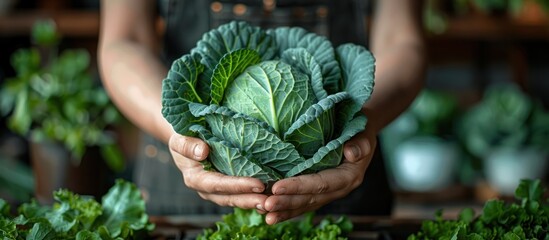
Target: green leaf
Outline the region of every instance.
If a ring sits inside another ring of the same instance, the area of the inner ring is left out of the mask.
[[[55,46],[59,41],[60,38],[54,21],[50,19],[51,20],[38,20],[33,24],[31,34],[31,38],[34,43],[38,45],[49,47]]]
[[[263,224],[264,224],[264,219],[262,215],[253,210],[246,210],[239,208],[235,208],[234,211],[234,215],[227,215],[222,218],[227,222],[232,223],[233,223],[238,226],[238,225],[243,226],[241,225],[252,226],[259,226]]]
[[[242,113],[268,123],[281,136],[287,131],[293,122],[311,106],[314,102],[314,96],[307,76],[302,73],[291,68],[291,66],[283,62],[277,61],[266,61],[250,67],[241,75],[234,80],[232,84],[227,89],[225,95],[225,100],[223,105],[237,112]]]
[[[342,90],[348,92],[351,96],[353,100],[353,104],[348,104],[342,108],[337,114],[343,116],[342,122],[343,121],[352,119],[356,113],[360,111],[365,102],[369,99],[372,93],[374,85],[375,59],[371,53],[365,48],[361,46],[353,44],[343,44],[336,49],[336,53],[340,63],[341,68],[343,72]]]
[[[47,222],[40,222],[35,224],[34,224],[32,228],[26,238],[28,240],[53,240],[58,239],[58,237],[55,231],[51,225]]]
[[[312,212],[305,213],[304,216],[298,219],[283,222],[273,225],[267,225],[264,220],[264,216],[251,209],[247,210],[236,208],[234,213],[224,215],[221,221],[216,222],[217,230],[207,229],[203,233],[197,237],[198,240],[211,239],[279,239],[283,240],[298,239],[312,240],[329,239],[345,239],[343,234],[351,231],[352,225],[348,219],[343,217],[335,221],[329,216],[324,218],[315,226],[314,220]]]
[[[544,192],[539,179],[534,180],[526,179],[522,179],[516,189],[515,193],[515,197],[520,200],[524,200],[531,201],[541,202],[543,195]]]
[[[10,81],[28,81],[30,75],[34,74],[39,71],[40,67],[40,55],[37,49],[19,49],[14,52],[10,59],[10,62],[17,74],[17,78]]]
[[[138,230],[145,230],[150,229],[153,227],[148,221],[148,217],[145,212],[145,202],[141,197],[141,193],[137,187],[132,183],[121,180],[117,180],[115,184],[102,199],[103,213],[94,223],[94,229],[104,225],[113,239],[125,232],[132,232]]]
[[[500,200],[491,200],[486,202],[483,209],[483,213],[480,218],[485,222],[488,223],[497,220],[504,212],[504,202]]]
[[[342,157],[342,148],[345,142],[351,138],[358,133],[364,130],[367,120],[365,116],[359,116],[349,122],[339,137],[331,141],[316,152],[313,157],[299,164],[290,171],[286,173],[285,178],[295,176],[301,173],[306,170],[309,171],[318,171],[338,166],[340,164]]]
[[[437,215],[435,220],[424,221],[419,232],[410,236],[408,239],[470,239],[474,240],[491,239],[547,239],[547,225],[549,218],[547,214],[549,209],[546,201],[541,206],[539,202],[534,201],[530,201],[526,198],[521,206],[514,202],[507,203],[501,200],[490,200],[485,203],[483,210],[478,218],[474,218],[473,210],[465,208],[462,212],[457,220],[451,220],[443,219],[441,215]],[[537,187],[529,184],[535,181],[527,180],[529,181],[522,181],[523,185],[517,188],[518,195],[528,196],[531,189],[534,196],[537,195]],[[538,207],[533,208],[528,204],[524,204],[526,199],[526,203],[535,203]]]
[[[249,66],[256,64],[260,62],[261,57],[256,51],[248,49],[241,49],[228,53],[223,56],[220,61],[215,67],[212,78],[211,83],[211,104],[220,104],[223,99],[224,93],[227,86],[228,85]]]
[[[314,33],[308,32],[305,29],[297,27],[281,27],[269,31],[269,33],[275,36],[278,47],[278,54],[282,55],[285,50],[292,48],[304,48],[311,54],[321,67],[324,80],[324,86],[330,95],[331,94],[341,91],[339,84],[341,77],[340,67],[336,59],[333,47],[331,43],[326,37],[318,35]]]
[[[79,232],[78,233],[76,236],[76,240],[102,240],[102,239],[98,233],[95,233],[88,230],[84,230]]]
[[[484,110],[488,112],[488,116],[493,117],[486,121],[495,120],[491,123],[504,129],[512,129],[523,128],[531,113],[533,105],[533,102],[530,97],[523,92],[518,86],[509,84],[503,84],[501,85],[495,85],[487,90],[484,101],[481,103],[485,106]]]
[[[252,26],[245,22],[239,21],[232,21],[208,32],[203,35],[202,39],[197,42],[197,46],[192,51],[192,53],[199,53],[202,57],[201,63],[205,65],[206,67],[205,77],[210,79],[213,73],[214,68],[225,54],[244,48],[253,50],[258,53],[262,60],[268,60],[273,59],[276,53],[275,42],[273,37],[260,28]]]
[[[61,190],[54,192],[54,198],[58,203],[60,207],[57,209],[54,208],[54,216],[61,219],[60,224],[52,222],[52,224],[56,230],[63,225],[65,221],[72,219],[76,221],[83,226],[88,228],[92,226],[93,222],[102,214],[102,209],[100,204],[92,198],[81,197],[80,195],[71,192],[67,190]]]
[[[328,96],[323,84],[323,78],[320,66],[311,54],[304,48],[291,48],[293,49],[288,49],[282,53],[281,60],[296,68],[309,76],[311,86],[315,94],[317,101],[324,99]]]
[[[29,203],[22,204],[18,209],[19,215],[11,220],[0,215],[0,239],[101,239],[135,239],[140,237],[135,233],[145,233],[152,230],[154,226],[148,222],[147,216],[144,212],[144,202],[135,186],[123,180],[118,180],[105,197],[103,207],[91,197],[81,196],[64,189],[54,192],[55,203],[51,207],[47,205],[39,205],[34,199]],[[131,216],[141,216],[134,219]]]
[[[23,203],[22,205],[18,207],[18,212],[26,218],[28,219],[33,218],[39,218],[44,217],[47,212],[51,210],[50,207],[46,206],[40,206],[34,199],[30,201],[32,202],[27,203]]]
[[[503,234],[503,240],[520,240],[525,238],[520,238],[517,234],[510,232]]]
[[[69,232],[72,228],[76,226],[77,222],[76,218],[77,214],[75,211],[71,210],[69,204],[62,204],[53,208],[51,212],[46,213],[45,217],[47,218],[50,223],[52,228],[57,232]]]
[[[261,163],[260,160],[256,160],[252,155],[242,156],[240,150],[236,148],[228,147],[225,141],[218,141],[214,138],[205,141],[211,146],[213,151],[210,156],[210,160],[215,167],[225,174],[233,176],[252,177],[256,178],[265,183],[282,179],[282,175],[271,168]]]
[[[210,128],[212,135],[221,141],[225,141],[227,146],[238,149],[242,155],[257,163],[275,170],[280,173],[284,174],[295,166],[300,162],[304,161],[292,144],[284,142],[275,134],[269,130],[269,126],[264,123],[243,114],[237,113],[232,111],[226,107],[214,105],[209,106],[198,104],[191,104],[190,107],[192,113],[197,117],[204,117]],[[241,164],[247,164],[243,161]],[[223,172],[222,168],[218,170]]]
[[[114,144],[104,144],[106,145],[101,145],[100,148],[101,154],[109,167],[111,169],[116,172],[120,172],[124,170],[125,164],[125,159],[123,154],[118,145]]]
[[[54,94],[62,95],[70,93],[81,89],[85,89],[90,86],[92,86],[91,76],[86,73],[90,65],[90,54],[85,49],[69,49],[64,51],[58,56],[57,60],[52,62],[50,67],[49,72],[58,84],[64,84],[66,89],[60,89]],[[84,78],[87,80],[77,83],[72,83],[72,81],[81,80],[77,78]]]
[[[100,225],[95,232],[102,238],[100,239],[114,239],[108,229],[105,225]]]
[[[459,220],[464,222],[469,223],[473,221],[475,216],[474,210],[471,208],[464,208],[459,214],[458,218]]]
[[[168,74],[167,78],[163,80],[162,91],[162,114],[166,119],[174,128],[177,133],[185,135],[189,135],[191,133],[187,130],[191,125],[199,123],[201,120],[193,117],[188,108],[189,103],[196,102],[200,103],[205,101],[204,96],[200,95],[196,88],[198,76],[202,73],[205,67],[198,62],[197,56],[191,55],[185,55],[174,62]]]
[[[15,132],[21,135],[25,135],[29,132],[33,118],[27,113],[32,111],[28,98],[28,91],[29,90],[25,89],[19,93],[16,98],[14,111],[9,120],[8,126]]]
[[[31,219],[44,219],[48,221],[56,232],[70,235],[74,235],[79,227],[90,228],[95,220],[101,213],[101,206],[92,198],[83,198],[67,190],[61,190],[54,192],[54,199],[57,201],[51,209],[47,209],[43,214],[32,214]]]
[[[284,135],[284,140],[293,144],[302,155],[307,158],[312,157],[320,147],[324,146],[332,138],[334,117],[334,108],[337,103],[350,98],[349,94],[345,92],[341,92],[324,98],[316,104],[312,105],[309,109],[296,120]]]
[[[0,217],[5,216],[5,217],[9,216],[10,212],[10,206],[5,200],[0,198]]]
[[[259,179],[263,182],[274,181],[281,179],[281,175],[272,169],[262,164],[250,156],[243,156],[241,150],[237,148],[231,147],[229,143],[213,136],[204,126],[198,125],[192,125],[190,130],[198,133],[198,136],[206,142],[210,146],[211,150],[209,157],[209,160],[218,171],[227,175],[233,176],[252,177]]]
[[[4,216],[0,216],[0,238],[5,239],[17,239],[18,234],[16,224],[15,222]]]

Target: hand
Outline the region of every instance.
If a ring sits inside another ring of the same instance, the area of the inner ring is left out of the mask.
[[[257,208],[262,209],[261,205],[268,196],[261,194],[265,188],[264,184],[258,179],[247,177],[240,177],[228,176],[218,172],[207,171],[203,169],[203,165],[199,162],[207,158],[209,151],[209,146],[201,139],[174,134],[170,137],[169,144],[170,150],[176,165],[182,173],[185,184],[190,188],[196,190],[203,199],[211,201],[221,206],[238,207],[238,208],[249,209]]]
[[[344,160],[337,168],[329,169],[313,174],[308,174],[285,179],[279,181],[274,184],[272,188],[273,195],[268,197],[264,204],[264,211],[267,211],[266,220],[267,224],[274,224],[300,215],[306,212],[313,211],[337,199],[344,197],[361,184],[363,180],[365,172],[370,162],[377,143],[375,131],[371,130],[367,127],[366,130],[358,134],[346,143],[344,147]]]

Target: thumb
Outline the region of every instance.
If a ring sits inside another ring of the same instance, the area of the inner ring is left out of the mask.
[[[344,146],[344,150],[343,150],[345,158],[349,161],[352,162],[356,162],[365,157],[370,153],[371,149],[371,145],[370,141],[365,132],[361,132],[348,141]]]
[[[198,138],[190,137],[177,134],[173,134],[170,138],[168,143],[171,150],[178,153],[187,158],[199,161],[204,160],[208,156],[209,152],[209,147],[205,142]]]

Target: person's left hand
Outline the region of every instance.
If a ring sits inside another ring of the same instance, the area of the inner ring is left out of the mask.
[[[344,197],[361,184],[363,180],[365,172],[370,162],[377,143],[375,131],[367,127],[364,131],[358,134],[346,143],[344,147],[344,159],[338,167],[331,169],[324,170],[314,174],[307,174],[281,180],[275,183],[272,187],[272,195],[267,198],[263,206],[263,211],[266,212],[266,220],[267,224],[273,224],[284,221],[302,214],[306,212],[313,211],[337,199]]]

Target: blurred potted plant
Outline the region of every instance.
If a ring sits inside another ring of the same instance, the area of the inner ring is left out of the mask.
[[[536,3],[537,1],[537,3],[545,12],[549,12],[549,0],[535,0]]]
[[[517,11],[513,12],[512,11],[514,20],[520,23],[525,24],[544,24],[548,21],[547,14],[549,11],[549,0],[524,0],[523,4],[520,7]]]
[[[424,5],[422,13],[422,19],[425,30],[429,33],[437,34],[441,34],[445,32],[447,28],[447,17],[444,13],[441,8],[441,2],[438,0],[427,0]]]
[[[537,23],[546,21],[545,13],[549,10],[549,0],[471,0],[473,7],[483,13],[488,14],[494,16],[511,16],[514,20],[525,23]]]
[[[110,127],[120,122],[121,118],[117,110],[110,101],[100,82],[95,80],[89,71],[90,57],[86,50],[68,49],[58,54],[58,46],[60,38],[53,21],[38,21],[32,28],[32,39],[34,46],[28,49],[19,49],[11,56],[11,63],[17,75],[7,80],[0,90],[0,113],[8,117],[8,127],[15,132],[27,137],[31,144],[31,155],[35,179],[36,194],[39,201],[50,202],[51,191],[64,186],[65,177],[70,174],[65,171],[80,163],[91,148],[98,148],[101,154],[92,158],[103,158],[108,166],[114,170],[121,170],[124,166],[123,156],[116,144],[113,132]],[[98,185],[97,172],[93,183]],[[95,159],[89,159],[91,163]]]
[[[438,91],[425,89],[419,95],[407,111],[406,111],[383,131],[381,137],[382,145],[389,164],[396,186],[404,190],[413,191],[436,191],[448,186],[454,179],[459,158],[460,152],[453,139],[453,120],[458,111],[457,99],[450,95]]]
[[[517,86],[510,84],[494,85],[487,89],[482,100],[465,114],[460,124],[460,137],[468,153],[482,161],[487,181],[502,195],[512,195],[521,178],[543,178],[547,167],[547,155],[549,148],[549,114],[544,110],[542,105],[521,91]]]
[[[515,13],[519,11],[522,7],[524,0],[472,0],[473,5],[481,11],[489,14],[496,15],[504,15],[510,13]]]

